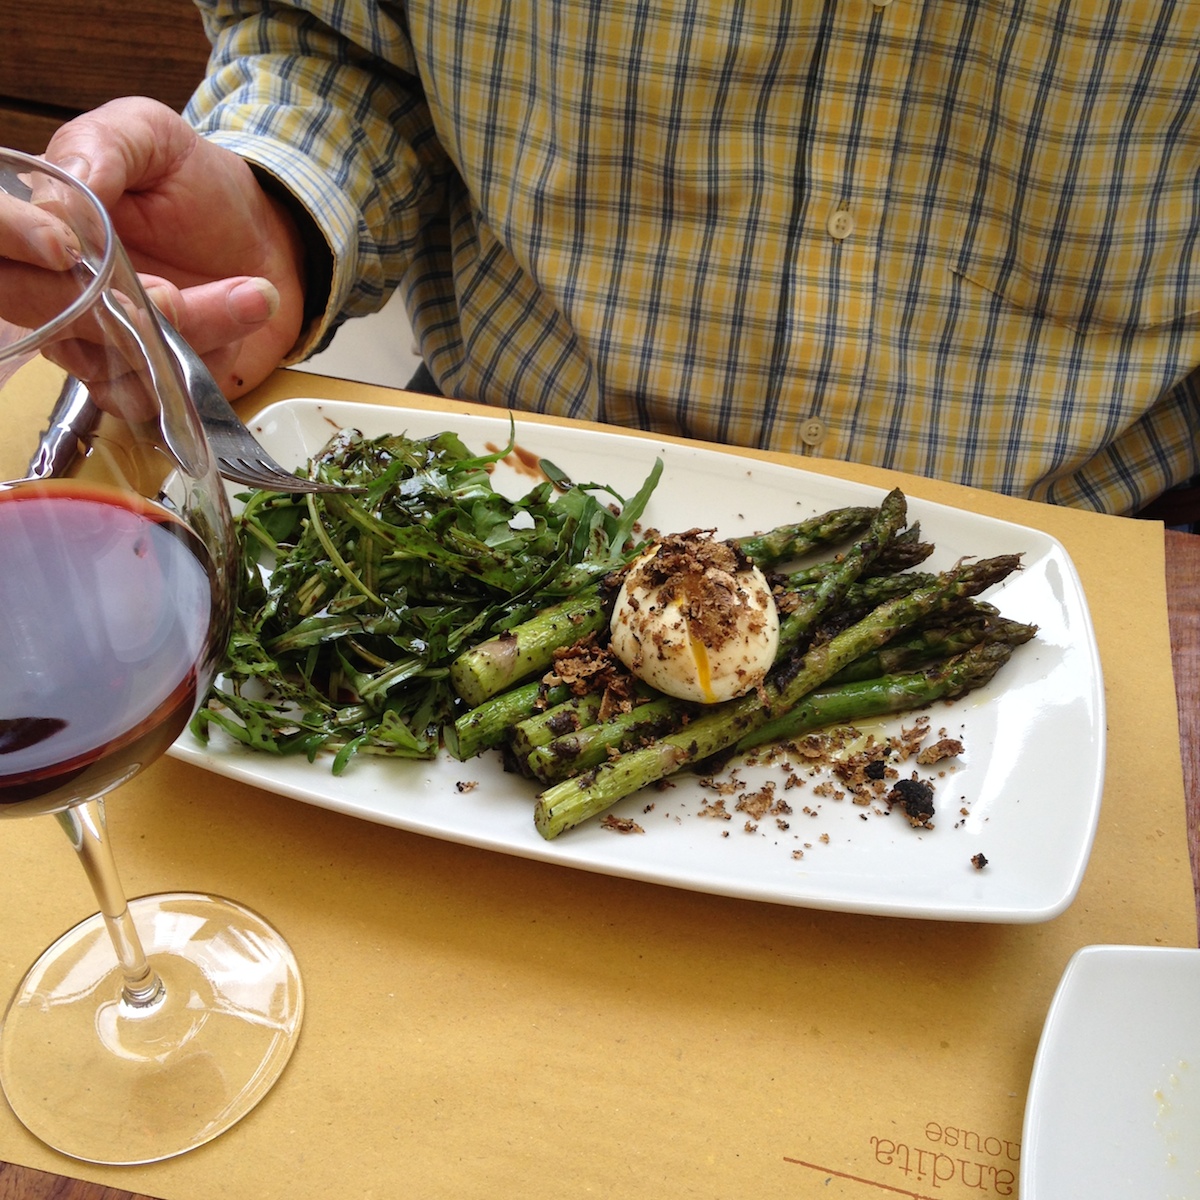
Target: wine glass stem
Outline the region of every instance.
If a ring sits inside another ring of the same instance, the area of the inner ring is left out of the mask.
[[[161,980],[148,961],[130,913],[107,832],[103,799],[98,798],[72,807],[56,815],[78,856],[95,894],[124,976],[122,999],[133,1007],[144,1008],[160,1002],[164,990]]]

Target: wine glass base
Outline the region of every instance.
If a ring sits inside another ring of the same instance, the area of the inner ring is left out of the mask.
[[[166,1159],[204,1144],[235,1124],[263,1098],[285,1067],[297,1040],[303,1014],[303,991],[295,959],[283,939],[255,913],[231,901],[205,894],[171,893],[134,899],[128,904],[149,962],[165,984],[160,999],[142,1007],[127,1004],[106,925],[99,913],[64,934],[35,962],[11,1001],[0,1030],[0,1084],[16,1116],[39,1139],[68,1156],[95,1163],[127,1165]]]

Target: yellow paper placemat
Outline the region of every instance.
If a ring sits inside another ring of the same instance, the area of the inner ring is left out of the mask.
[[[169,759],[156,764],[109,803],[109,823],[129,894],[190,888],[230,895],[267,915],[291,941],[304,973],[309,1008],[299,1047],[280,1084],[247,1120],[209,1146],[167,1163],[132,1169],[89,1168],[46,1150],[0,1110],[0,1158],[174,1200],[226,1197],[451,1197],[842,1198],[901,1196],[963,1200],[1016,1195],[1025,1090],[1048,1002],[1070,954],[1087,943],[1196,944],[1164,591],[1162,526],[1060,510],[905,477],[906,491],[1044,529],[1066,544],[1086,587],[1108,685],[1109,752],[1104,806],[1091,862],[1078,899],[1061,918],[1041,925],[1009,927],[862,917],[724,899],[540,864],[408,834],[276,797]],[[51,938],[92,911],[85,881],[53,820],[5,821],[0,840],[0,903],[5,911],[0,990],[5,995]],[[422,405],[433,401],[282,371],[254,396],[254,404],[300,395]],[[805,460],[808,468],[888,487],[897,477],[869,469]]]

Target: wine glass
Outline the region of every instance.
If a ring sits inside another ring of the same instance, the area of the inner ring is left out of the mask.
[[[129,1164],[159,1160],[201,1145],[231,1126],[261,1099],[283,1070],[298,1037],[304,998],[294,957],[284,940],[253,911],[213,895],[177,892],[125,901],[106,830],[103,797],[153,762],[185,728],[218,666],[228,637],[234,598],[233,544],[227,499],[196,415],[168,352],[153,310],[97,198],[68,174],[31,156],[0,149],[0,512],[0,817],[53,814],[65,830],[94,890],[100,912],[61,936],[34,964],[11,1000],[0,1028],[0,1084],[16,1116],[40,1139],[67,1155],[96,1163]]]

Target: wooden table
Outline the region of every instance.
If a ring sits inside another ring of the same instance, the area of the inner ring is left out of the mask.
[[[1196,889],[1198,918],[1200,922],[1200,537],[1167,531],[1166,536],[1166,561],[1167,591],[1176,692],[1178,706],[1190,857]]]
[[[1196,890],[1198,924],[1200,928],[1200,536],[1166,532],[1166,581],[1180,726],[1190,856]],[[7,1163],[0,1163],[0,1200],[153,1200],[146,1196]]]

